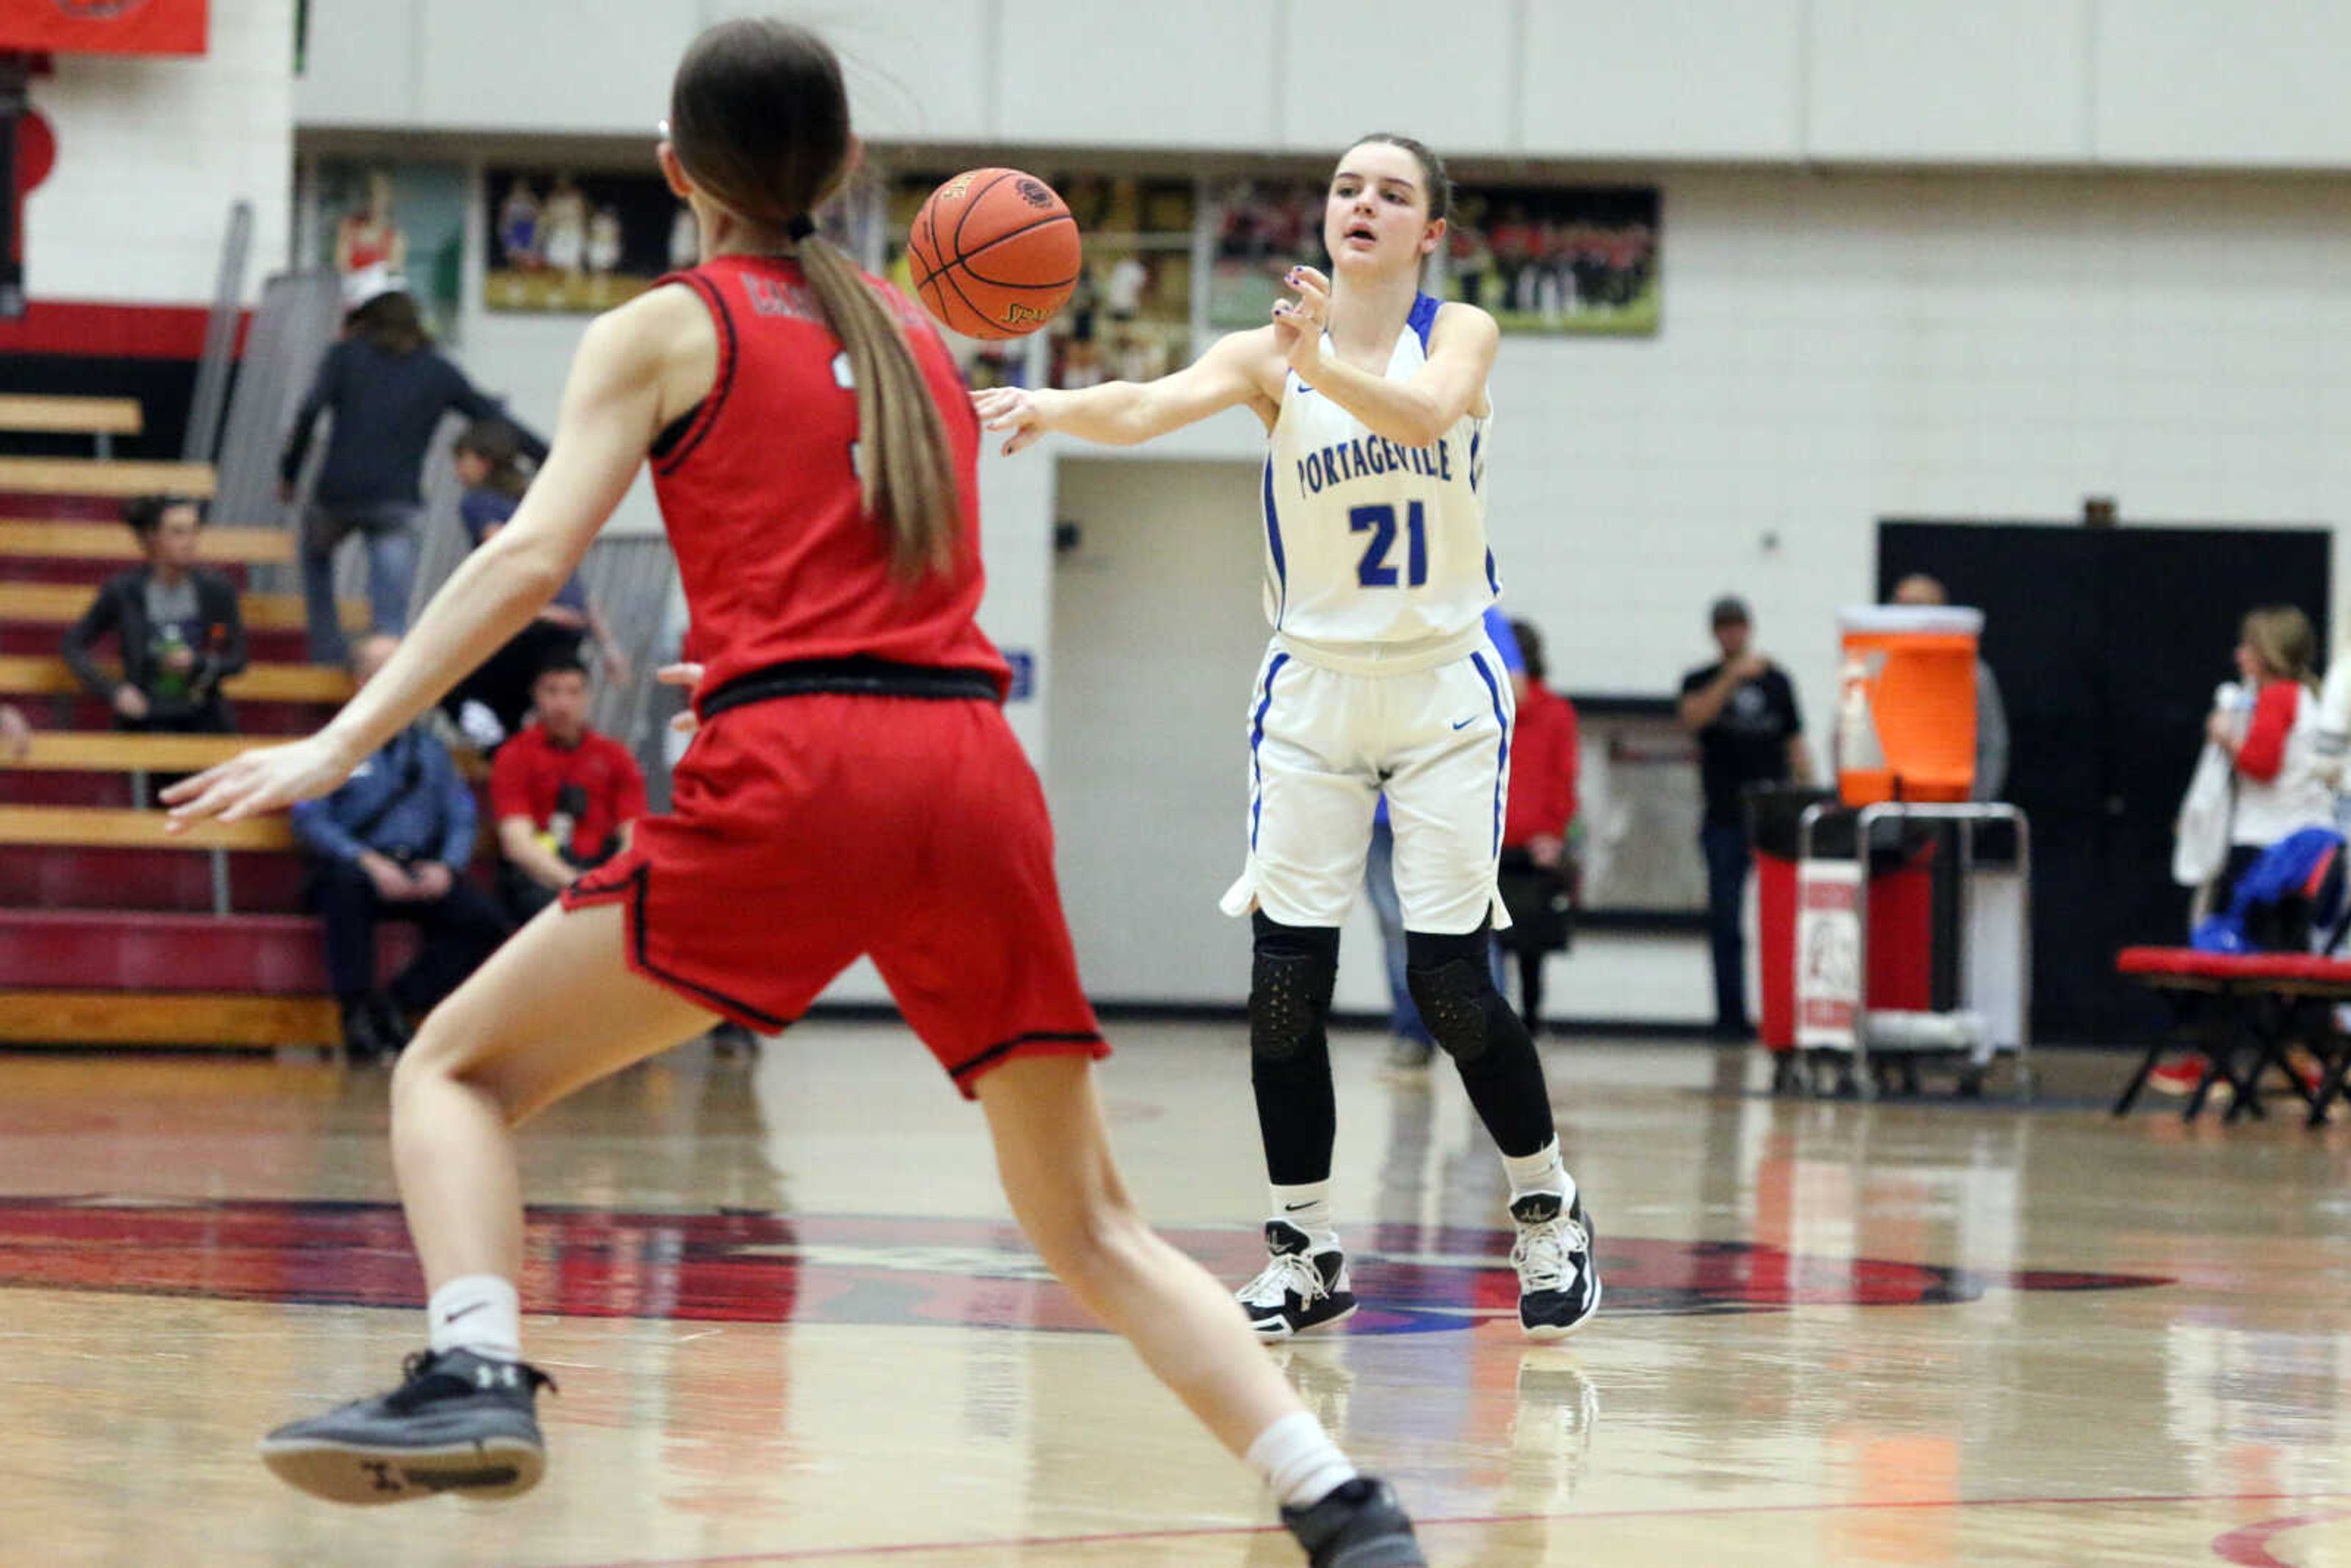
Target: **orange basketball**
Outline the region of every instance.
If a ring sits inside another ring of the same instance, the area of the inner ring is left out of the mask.
[[[946,327],[967,336],[995,340],[1022,336],[1045,325],[1071,298],[1081,270],[1080,233],[1065,204],[1047,183],[1015,169],[985,168],[959,173],[935,190],[914,217],[909,235],[908,256],[914,287],[926,308]]]

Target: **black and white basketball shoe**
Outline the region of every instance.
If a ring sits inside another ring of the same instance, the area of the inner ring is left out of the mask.
[[[1510,1259],[1520,1280],[1520,1315],[1525,1334],[1537,1341],[1556,1340],[1575,1333],[1596,1312],[1603,1291],[1593,1252],[1593,1229],[1580,1195],[1567,1207],[1559,1194],[1529,1193],[1510,1206],[1519,1231]]]
[[[1308,1232],[1286,1221],[1268,1220],[1263,1229],[1270,1257],[1266,1269],[1236,1293],[1256,1333],[1263,1340],[1280,1341],[1302,1331],[1343,1321],[1358,1310],[1343,1251],[1335,1248],[1314,1251]]]

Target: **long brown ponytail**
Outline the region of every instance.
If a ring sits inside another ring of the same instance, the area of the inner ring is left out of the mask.
[[[709,28],[689,47],[674,81],[669,123],[673,148],[695,184],[747,223],[783,238],[838,188],[852,146],[847,95],[837,57],[822,40],[806,28],[768,18],[743,18]],[[893,570],[904,580],[954,567],[962,546],[962,510],[946,429],[930,388],[895,318],[846,254],[818,235],[804,233],[796,252],[818,302],[849,357],[858,409],[864,505],[890,541]]]

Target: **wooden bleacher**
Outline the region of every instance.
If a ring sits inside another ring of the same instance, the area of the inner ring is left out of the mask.
[[[93,438],[97,455],[102,459],[111,457],[111,439],[117,435],[138,435],[144,428],[141,405],[135,399],[95,397],[8,394],[0,396],[0,433],[47,434],[87,434]]]
[[[265,736],[234,736],[79,732],[38,732],[33,737],[29,754],[0,767],[39,771],[156,773],[191,773],[209,768],[254,748],[279,742],[282,737]]]
[[[256,664],[225,682],[222,690],[233,700],[339,705],[349,699],[353,688],[349,674],[339,668],[309,664]],[[84,689],[62,659],[28,656],[0,656],[0,696],[68,696],[80,694]]]
[[[0,518],[0,558],[29,559],[53,558],[89,560],[134,562],[142,559],[136,538],[128,528],[116,524],[26,518]],[[207,526],[201,534],[201,555],[204,564],[289,565],[298,559],[294,536],[289,529],[265,527]]]
[[[215,474],[209,464],[147,460],[50,457],[0,457],[0,493],[32,496],[124,497],[162,493],[208,498],[214,493]]]
[[[48,846],[113,849],[175,849],[193,852],[291,851],[297,843],[287,819],[281,814],[231,822],[210,821],[193,823],[178,832],[170,831],[168,813],[162,811],[81,807],[0,806],[0,847]]]
[[[22,1046],[107,1044],[151,1048],[174,1046],[211,1049],[225,1046],[267,1049],[301,1045],[334,1047],[341,1039],[338,1007],[330,998],[205,993],[0,989],[0,1044]]]
[[[79,618],[98,591],[94,587],[77,584],[0,582],[0,619],[67,626]],[[247,629],[299,630],[307,624],[303,601],[298,594],[241,594],[240,613]],[[345,632],[364,632],[372,622],[367,601],[347,597],[338,601],[339,617]]]
[[[285,988],[288,955],[310,958],[311,922],[290,913],[232,915],[231,862],[245,909],[298,910],[298,874],[289,821],[282,815],[234,824],[204,823],[173,834],[163,813],[113,805],[0,803],[0,862],[6,862],[11,939],[46,944],[24,949],[0,992],[0,1045],[248,1047],[333,1045],[340,1040],[337,1009],[311,977]],[[44,727],[7,772],[45,800],[114,800],[144,791],[149,776],[192,772],[282,737],[150,735]],[[0,523],[0,575],[72,574],[68,563],[135,561],[136,539],[117,522],[87,520],[91,502],[23,500]],[[213,475],[205,465],[57,459],[0,459],[0,495],[99,497],[155,493],[211,494]],[[0,582],[0,617],[19,646],[38,647],[80,614],[94,590],[84,581]],[[264,662],[225,683],[233,700],[329,708],[348,699],[352,684],[341,669]],[[123,434],[138,429],[137,406],[70,407],[66,400],[0,399],[0,427]],[[216,564],[284,564],[296,559],[293,537],[279,528],[211,528],[204,534],[204,554]],[[82,687],[58,657],[0,657],[0,696],[79,698]],[[250,628],[301,628],[299,598],[246,594],[241,601]],[[250,966],[230,980],[204,956],[215,949],[263,954],[278,984],[255,988]],[[58,701],[50,717],[103,724],[88,701]],[[58,925],[80,931],[80,947],[61,954],[54,946]],[[368,623],[364,604],[346,602],[342,618],[354,630]],[[192,947],[192,920],[211,935]]]

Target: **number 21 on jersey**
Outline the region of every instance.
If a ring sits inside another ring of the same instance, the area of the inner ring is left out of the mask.
[[[1398,569],[1388,561],[1399,533],[1395,506],[1383,503],[1353,507],[1348,514],[1351,532],[1372,534],[1358,565],[1358,582],[1364,587],[1392,587],[1399,585]],[[1403,581],[1409,587],[1424,587],[1429,579],[1424,506],[1418,499],[1409,503],[1404,529],[1407,537],[1407,551]]]

